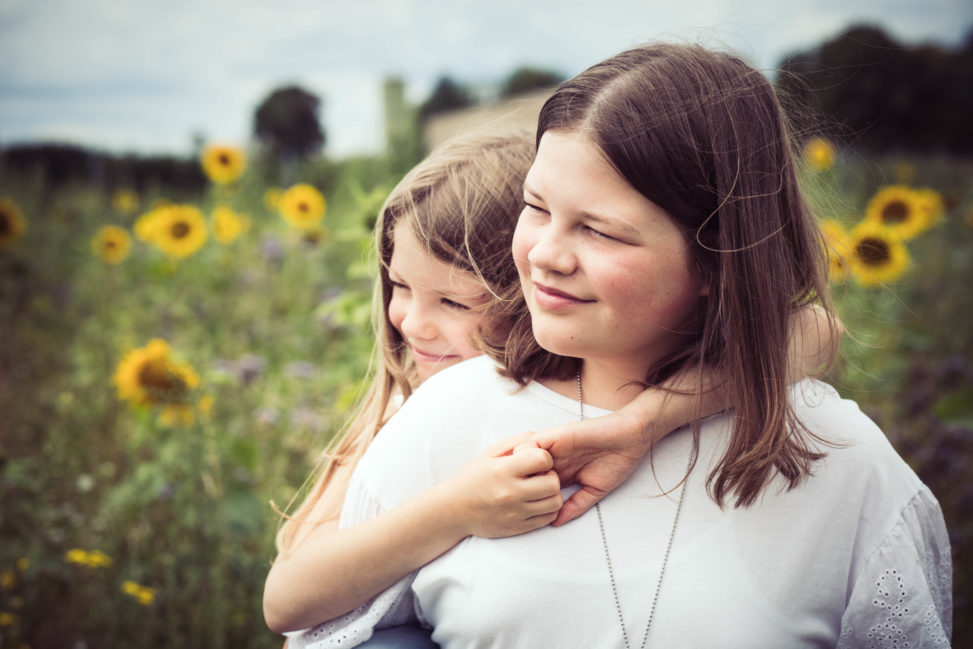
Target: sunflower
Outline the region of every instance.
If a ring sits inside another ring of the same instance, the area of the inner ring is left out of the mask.
[[[228,244],[234,241],[242,234],[246,232],[250,229],[250,222],[248,217],[244,215],[238,214],[229,208],[225,207],[220,207],[215,209],[212,215],[212,228],[214,237],[220,244]]]
[[[171,359],[169,345],[162,339],[153,339],[145,347],[135,349],[127,353],[117,367],[113,379],[119,399],[128,401],[133,405],[184,405],[188,399],[188,392],[199,385],[199,378],[191,366]]]
[[[129,214],[133,213],[138,209],[139,203],[139,197],[135,192],[129,189],[119,189],[112,196],[112,208],[116,211],[123,214]]]
[[[16,241],[21,237],[26,229],[26,222],[18,206],[11,198],[0,197],[0,250],[11,248]]]
[[[130,580],[126,580],[121,585],[121,590],[124,594],[128,595],[138,601],[142,606],[149,606],[154,602],[156,595],[156,589],[147,587]]]
[[[149,240],[171,257],[184,258],[194,253],[205,243],[207,236],[205,220],[199,209],[190,205],[170,205],[157,209],[157,214],[150,223],[146,226]]]
[[[204,171],[210,180],[218,184],[227,184],[235,181],[244,173],[246,166],[246,155],[242,149],[230,145],[206,145],[201,155],[201,164]]]
[[[804,157],[810,166],[817,171],[825,171],[829,169],[833,166],[836,156],[835,148],[829,140],[819,137],[812,137],[806,143],[804,149]]]
[[[320,223],[326,211],[326,202],[324,196],[313,186],[306,184],[297,184],[284,191],[280,198],[278,208],[282,216],[293,226],[302,230],[312,229]]]
[[[131,238],[126,230],[113,224],[101,227],[92,239],[91,243],[94,253],[106,263],[114,265],[121,263],[128,256],[131,246]]]
[[[910,256],[902,240],[889,229],[877,223],[865,221],[856,226],[849,234],[848,239],[849,264],[856,279],[863,285],[872,286],[895,280],[905,273],[910,264]]]
[[[133,231],[136,238],[141,241],[147,243],[154,242],[156,231],[160,222],[161,207],[157,207],[141,215],[137,218],[133,227]]]
[[[891,235],[906,240],[915,236],[929,227],[927,220],[927,211],[923,209],[923,205],[917,192],[903,185],[891,185],[883,188],[876,193],[867,205],[865,213],[865,221],[887,228]]]
[[[924,212],[925,218],[925,225],[927,229],[942,222],[946,210],[945,203],[941,195],[933,189],[929,188],[920,188],[915,191],[920,204],[920,209]]]
[[[848,259],[849,249],[848,234],[843,225],[834,220],[828,219],[820,223],[829,263],[829,278],[835,282],[843,281],[847,278],[849,270],[849,263]]]

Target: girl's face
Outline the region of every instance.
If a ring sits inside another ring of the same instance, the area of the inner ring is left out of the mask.
[[[577,133],[566,131],[546,131],[540,142],[536,157],[524,183],[525,206],[515,231],[512,249],[531,316],[534,335],[543,348],[561,355],[607,361],[622,380],[642,379],[648,367],[673,349],[680,337],[680,329],[706,289],[694,267],[685,238],[669,214],[637,191],[613,168],[596,145]]]
[[[482,307],[489,301],[490,295],[485,286],[472,274],[443,261],[424,250],[415,237],[410,226],[404,220],[396,224],[393,233],[393,252],[389,267],[389,276],[393,289],[387,317],[408,345],[417,368],[419,381],[423,381],[444,368],[480,354],[473,344],[473,337],[477,332],[483,317]]]

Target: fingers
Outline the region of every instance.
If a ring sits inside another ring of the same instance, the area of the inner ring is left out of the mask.
[[[600,501],[609,492],[597,490],[589,487],[583,487],[576,492],[564,503],[555,519],[551,524],[556,527],[564,524],[579,517]]]
[[[508,464],[509,470],[515,475],[526,476],[536,474],[545,473],[554,467],[554,460],[550,453],[526,442],[517,446],[508,458],[503,458]]]

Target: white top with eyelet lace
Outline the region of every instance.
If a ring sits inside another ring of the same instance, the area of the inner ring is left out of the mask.
[[[951,628],[951,561],[947,534],[936,499],[889,445],[883,433],[856,407],[824,383],[808,380],[794,386],[791,399],[800,418],[812,431],[846,446],[824,449],[828,457],[814,465],[814,475],[796,489],[784,491],[776,481],[751,508],[717,507],[705,490],[705,476],[720,456],[731,422],[727,415],[708,418],[702,426],[700,457],[686,497],[666,576],[666,593],[656,609],[648,647],[777,649],[823,647],[855,648],[948,647]],[[569,524],[502,540],[469,539],[345,617],[290,635],[290,649],[356,646],[371,637],[372,629],[417,619],[436,628],[432,637],[444,648],[622,647],[594,511]],[[535,383],[520,391],[496,374],[492,361],[479,357],[439,373],[414,394],[375,440],[353,477],[341,522],[344,527],[371,518],[451,475],[488,445],[522,430],[537,430],[577,420],[577,403]],[[661,488],[672,488],[681,476],[692,437],[687,428],[666,437],[629,480],[602,502],[627,628],[643,627],[676,498],[658,497]],[[587,404],[586,413],[595,417],[600,412]]]

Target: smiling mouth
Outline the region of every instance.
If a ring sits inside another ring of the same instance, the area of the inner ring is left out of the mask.
[[[533,282],[535,290],[535,299],[541,307],[554,308],[562,308],[568,306],[589,303],[595,301],[583,299],[574,295],[537,282]]]
[[[414,346],[410,345],[410,349],[414,359],[417,361],[436,362],[455,358],[458,356],[451,354],[433,354],[420,350]]]

